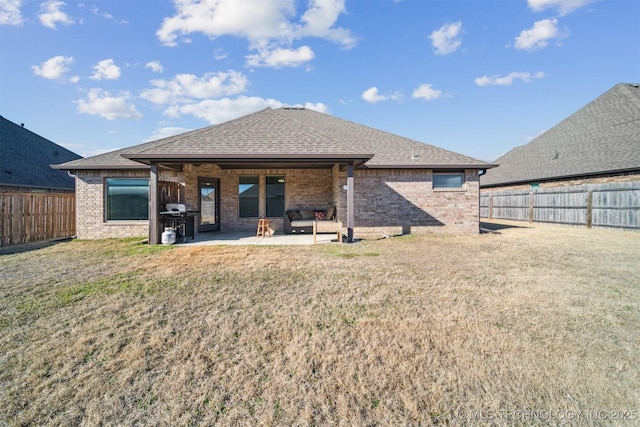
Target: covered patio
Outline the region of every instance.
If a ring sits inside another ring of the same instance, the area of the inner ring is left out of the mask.
[[[167,171],[177,170],[185,177],[184,196],[185,206],[191,206],[196,217],[195,229],[208,234],[198,221],[206,214],[203,210],[205,204],[201,197],[200,181],[217,182],[214,187],[217,198],[210,209],[210,216],[219,234],[235,232],[245,233],[248,237],[256,229],[259,219],[266,218],[271,220],[272,229],[279,232],[278,236],[283,238],[284,210],[291,208],[322,208],[328,206],[336,206],[348,243],[354,242],[354,168],[366,160],[365,155],[338,157],[313,154],[284,160],[254,156],[247,159],[234,159],[232,166],[219,159],[210,158],[195,160],[173,155],[173,159],[145,158],[139,155],[126,155],[133,160],[148,164],[150,169],[149,192],[149,244],[160,244],[164,225],[162,216],[166,203],[163,199],[163,179]],[[241,205],[238,183],[242,177],[254,177],[259,184],[256,185],[259,200],[256,215],[244,216],[238,212]],[[265,180],[269,177],[278,177],[284,184],[284,205],[282,210],[270,215],[264,201],[267,194]],[[321,174],[326,178],[321,182],[310,179]],[[309,234],[310,244],[313,237]]]

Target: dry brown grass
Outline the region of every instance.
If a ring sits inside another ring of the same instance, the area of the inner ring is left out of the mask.
[[[0,424],[17,425],[532,425],[544,424],[597,425],[608,424],[637,425],[640,402],[640,235],[636,233],[537,226],[506,229],[500,235],[403,237],[346,245],[324,245],[308,247],[149,247],[132,240],[74,241],[0,257]],[[630,421],[603,419],[624,416],[610,411],[629,411]]]

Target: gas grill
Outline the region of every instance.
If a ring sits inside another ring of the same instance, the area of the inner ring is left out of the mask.
[[[165,208],[166,210],[159,213],[163,227],[170,227],[176,232],[176,240],[180,239],[184,242],[187,242],[188,238],[195,239],[195,234],[194,217],[201,212],[199,211],[190,209],[189,210],[185,204],[177,203],[167,203]]]

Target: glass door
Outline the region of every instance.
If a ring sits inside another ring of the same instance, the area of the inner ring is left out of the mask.
[[[201,177],[198,179],[199,193],[199,201],[200,221],[198,225],[198,231],[218,231],[220,228],[219,220],[220,190],[219,192],[220,184],[219,179],[205,178]]]

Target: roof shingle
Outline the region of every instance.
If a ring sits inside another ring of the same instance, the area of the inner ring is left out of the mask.
[[[481,186],[483,187],[607,173],[640,169],[640,84],[618,84],[549,130],[526,145],[515,148],[495,161],[500,165],[481,176]]]
[[[15,187],[24,187],[57,190],[75,190],[75,181],[66,172],[52,169],[49,165],[72,161],[82,157],[72,152],[35,133],[0,116],[0,185]]]
[[[87,159],[58,166],[64,169],[85,169],[125,167],[145,167],[140,163],[128,159],[143,161],[147,159],[207,159],[212,162],[221,159],[233,157],[251,159],[305,158],[309,159],[336,158],[368,160],[363,166],[373,168],[415,168],[440,167],[461,168],[466,167],[481,168],[492,167],[485,162],[440,148],[311,110],[300,108],[288,108],[272,109],[268,108],[231,121]]]

